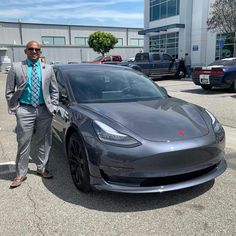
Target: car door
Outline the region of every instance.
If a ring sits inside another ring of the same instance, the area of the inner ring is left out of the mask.
[[[164,74],[166,74],[170,73],[169,69],[170,65],[172,62],[172,57],[168,54],[164,53],[162,56],[162,70]]]
[[[163,64],[163,60],[162,62],[161,57],[159,53],[153,53],[152,58],[154,67],[153,65],[153,74],[158,75],[164,74],[163,73],[163,69],[164,71]]]
[[[153,68],[153,64],[150,64],[149,55],[149,53],[137,53],[135,57],[135,61],[134,63],[140,67],[145,74],[150,74],[150,72]]]
[[[69,115],[67,109],[69,102],[68,94],[67,93],[66,86],[64,80],[60,71],[56,69],[54,69],[55,74],[58,85],[59,93],[59,103],[57,111],[53,118],[53,123],[52,123],[54,135],[62,142],[63,142],[65,130],[66,130],[66,123],[67,123],[69,119]]]

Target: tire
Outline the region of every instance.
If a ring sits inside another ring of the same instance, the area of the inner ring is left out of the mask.
[[[178,71],[175,76],[176,79],[181,80],[183,77],[184,79],[186,75],[184,71]]]
[[[73,133],[70,138],[68,145],[68,159],[72,178],[75,185],[80,191],[86,192],[90,191],[91,188],[90,183],[90,175],[89,171],[87,158],[84,145],[80,137],[75,133]]]
[[[213,86],[211,85],[201,85],[201,87],[205,90],[210,91],[211,90]]]
[[[236,78],[231,85],[230,89],[232,92],[236,92]]]

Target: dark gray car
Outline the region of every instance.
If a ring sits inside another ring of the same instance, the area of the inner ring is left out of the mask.
[[[226,168],[224,148],[225,148],[225,133],[220,123],[211,113],[203,108],[179,99],[168,96],[165,89],[159,87],[152,81],[140,72],[131,69],[127,67],[107,65],[96,65],[76,64],[74,65],[56,65],[54,68],[60,91],[60,103],[57,113],[54,117],[53,126],[54,135],[64,144],[64,149],[69,162],[72,178],[78,190],[87,191],[92,189],[134,193],[145,193],[170,191],[198,185],[211,180],[223,173]]]

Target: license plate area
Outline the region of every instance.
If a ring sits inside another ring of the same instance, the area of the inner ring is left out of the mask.
[[[201,74],[199,78],[200,78],[200,83],[203,84],[210,84],[210,82],[209,75]]]

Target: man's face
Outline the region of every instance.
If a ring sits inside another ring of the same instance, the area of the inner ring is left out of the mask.
[[[26,48],[25,51],[26,56],[27,54],[27,58],[31,60],[32,61],[37,61],[39,58],[41,54],[41,49],[40,45],[36,42],[31,42],[33,43],[29,43]]]

